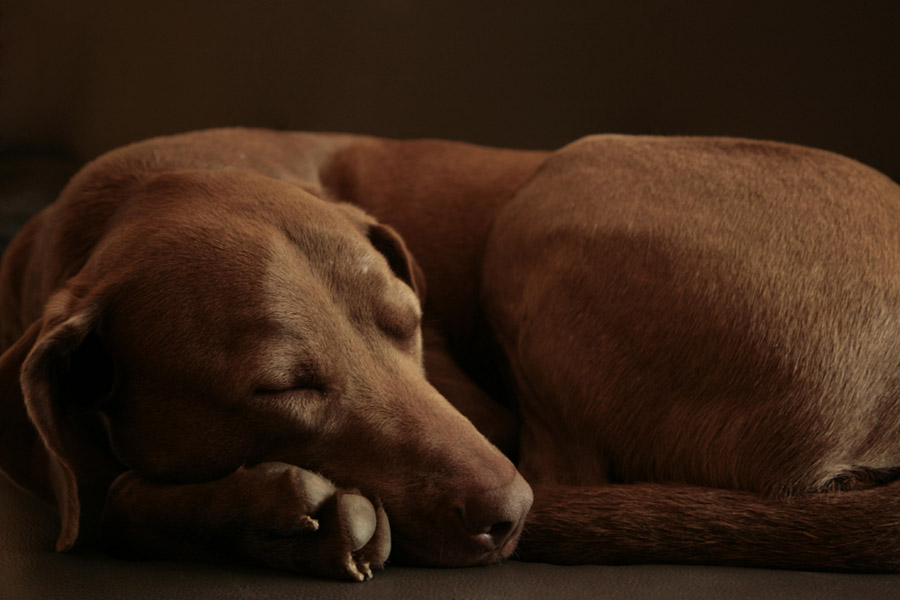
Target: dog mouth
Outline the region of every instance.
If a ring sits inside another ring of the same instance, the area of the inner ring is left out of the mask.
[[[467,567],[488,565],[507,559],[514,553],[525,523],[517,523],[503,539],[498,542],[488,533],[466,536],[456,536],[439,540],[437,535],[423,534],[414,536],[405,535],[401,532],[393,532],[393,548],[390,562],[402,565],[424,567]]]
[[[405,499],[395,503],[385,501],[385,509],[391,521],[393,546],[392,560],[406,565],[459,567],[491,564],[509,558],[515,551],[524,528],[533,500],[532,489],[514,469],[511,477],[499,485],[478,487],[473,491],[461,493],[453,489],[436,494],[437,499],[431,502],[417,503],[418,507],[429,506],[430,510],[417,510]]]

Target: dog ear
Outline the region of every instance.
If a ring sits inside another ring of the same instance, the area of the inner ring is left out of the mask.
[[[418,296],[421,304],[425,304],[426,288],[425,278],[421,269],[397,232],[392,228],[384,224],[374,223],[369,226],[368,233],[369,240],[378,251],[385,256],[390,267],[396,276],[408,284]]]
[[[77,538],[81,511],[74,457],[79,441],[77,433],[65,423],[84,411],[97,406],[112,390],[112,364],[101,350],[96,331],[100,309],[94,304],[84,308],[72,309],[76,303],[69,293],[59,292],[48,304],[43,318],[32,324],[23,336],[0,357],[0,410],[4,440],[0,448],[0,467],[20,486],[57,506],[62,528],[56,545],[59,551],[71,548]]]

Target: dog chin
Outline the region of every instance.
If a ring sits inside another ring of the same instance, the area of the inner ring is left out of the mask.
[[[488,550],[476,539],[470,539],[453,543],[447,542],[442,544],[426,537],[414,540],[394,537],[390,560],[390,564],[421,567],[468,567],[488,565],[509,558],[515,551],[521,531],[517,531],[502,547]]]

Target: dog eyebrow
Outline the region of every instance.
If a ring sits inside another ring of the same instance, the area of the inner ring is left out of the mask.
[[[374,318],[375,323],[382,331],[390,336],[399,340],[404,340],[409,338],[417,332],[421,323],[422,311],[418,303],[413,300],[414,292],[404,283],[398,279],[389,283],[382,290],[374,304],[370,318]]]
[[[415,333],[419,328],[421,321],[421,312],[411,307],[399,308],[392,303],[390,305],[384,306],[378,311],[377,320],[379,327],[386,333],[393,337],[400,339],[406,339]]]

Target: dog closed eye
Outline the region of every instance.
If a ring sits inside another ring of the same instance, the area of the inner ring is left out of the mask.
[[[255,395],[266,396],[270,397],[291,395],[310,394],[326,395],[327,393],[325,389],[301,385],[296,385],[287,387],[267,387],[257,388],[254,392]]]
[[[270,397],[311,395],[326,396],[333,390],[334,386],[329,384],[326,379],[315,371],[307,367],[296,374],[287,374],[282,377],[272,377],[256,386],[252,394],[257,396]]]

